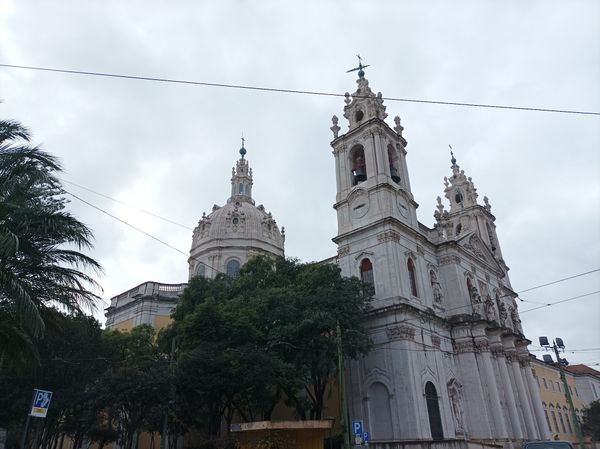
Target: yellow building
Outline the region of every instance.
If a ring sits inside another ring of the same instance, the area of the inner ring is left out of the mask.
[[[532,368],[537,382],[539,386],[540,395],[546,419],[552,436],[558,435],[558,439],[573,442],[577,442],[577,437],[575,427],[570,409],[566,397],[563,384],[558,367],[553,364],[547,364],[540,360],[532,358]],[[565,371],[567,382],[578,418],[581,423],[582,402],[576,387],[575,376],[567,371]]]

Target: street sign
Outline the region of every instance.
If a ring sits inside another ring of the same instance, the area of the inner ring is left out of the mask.
[[[352,424],[353,435],[358,435],[362,437],[363,431],[363,422],[359,420],[360,421],[353,421]]]
[[[34,389],[35,393],[31,411],[29,416],[45,418],[47,414],[53,392],[49,391]]]
[[[369,443],[368,442],[370,438],[369,432],[364,432],[363,435],[363,440],[365,443]]]

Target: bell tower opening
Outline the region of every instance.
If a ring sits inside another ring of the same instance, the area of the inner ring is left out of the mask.
[[[357,145],[351,150],[350,155],[352,181],[352,185],[356,185],[361,182],[366,181],[367,177],[364,149],[361,145]]]
[[[393,146],[390,144],[388,147],[388,158],[390,170],[390,175],[393,181],[397,184],[399,184],[401,179],[399,172],[399,161],[397,153]]]

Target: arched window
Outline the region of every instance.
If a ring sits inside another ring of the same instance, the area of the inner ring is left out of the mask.
[[[569,433],[573,433],[573,429],[571,424],[571,420],[569,414],[569,412],[565,406],[563,409],[565,419],[568,429]]]
[[[239,183],[238,190],[239,188],[239,193],[240,195],[244,193],[244,187],[243,183]]]
[[[352,170],[351,168],[352,175],[353,185],[357,185],[357,184],[366,180],[367,176],[366,165],[364,151],[363,147],[359,145],[354,148],[351,152],[350,159]]]
[[[462,229],[462,224],[460,223],[456,226],[455,231],[455,235],[457,236],[461,233]]]
[[[195,270],[195,274],[196,276],[205,277],[205,265],[203,262],[199,262],[196,266]]]
[[[390,170],[390,174],[392,179],[396,184],[400,183],[400,176],[398,166],[398,159],[397,154],[395,150],[392,145],[388,145],[388,157]]]
[[[361,261],[360,268],[360,275],[362,282],[370,286],[368,294],[374,294],[374,282],[373,269],[371,261],[367,257]]]
[[[549,407],[552,420],[553,426],[555,432],[560,432],[559,430],[558,423],[556,417],[555,411],[554,410],[554,406],[551,404]]]
[[[437,392],[432,382],[427,382],[425,386],[425,395],[430,427],[431,435],[434,440],[438,440],[443,439],[443,431],[439,406]]]
[[[544,410],[544,412],[548,427],[549,430],[553,430],[552,429],[548,413],[547,406],[545,402],[542,403]]]
[[[559,408],[557,411],[557,412],[559,419],[562,431],[562,433],[566,433],[566,429],[563,417],[563,415],[560,410]]]
[[[240,263],[237,259],[232,259],[227,262],[226,267],[226,273],[228,277],[234,278],[239,276],[240,268]]]
[[[416,280],[415,266],[413,261],[410,257],[407,262],[407,268],[409,276],[410,285],[411,291],[412,296],[418,297],[417,285]]]

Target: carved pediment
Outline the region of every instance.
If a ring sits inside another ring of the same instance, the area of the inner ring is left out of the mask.
[[[462,249],[472,254],[478,259],[487,264],[492,266],[504,274],[504,271],[490,250],[480,237],[474,232],[470,232],[461,237],[457,242]]]

